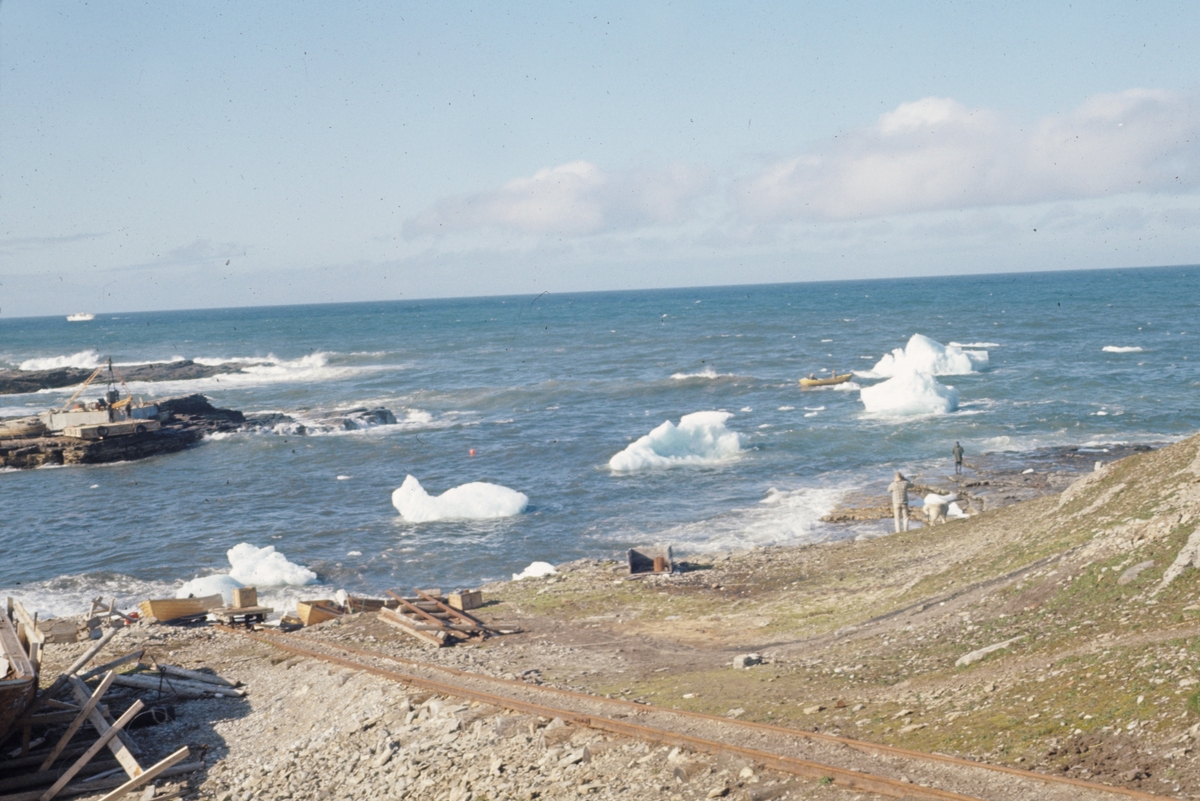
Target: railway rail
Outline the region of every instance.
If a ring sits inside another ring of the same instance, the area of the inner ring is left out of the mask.
[[[950,756],[861,741],[845,737],[632,702],[495,677],[340,644],[289,635],[227,629],[295,655],[321,660],[443,695],[454,696],[545,718],[561,717],[565,722],[614,734],[711,754],[732,754],[782,772],[814,780],[830,781],[843,788],[890,797],[942,801],[1061,801],[1167,798],[1140,790],[1039,773]],[[405,666],[405,671],[380,666],[380,662]]]

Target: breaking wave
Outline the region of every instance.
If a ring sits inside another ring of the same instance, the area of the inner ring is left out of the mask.
[[[100,366],[102,360],[100,354],[94,350],[86,350],[67,355],[29,359],[21,362],[17,368],[23,371],[35,371],[59,369],[64,368],[93,369]]]
[[[1144,352],[1143,348],[1139,346],[1119,346],[1109,345],[1102,348],[1102,352],[1115,353],[1137,353]]]

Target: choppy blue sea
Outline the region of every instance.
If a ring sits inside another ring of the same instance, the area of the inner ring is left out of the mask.
[[[396,415],[398,424],[334,433],[245,432],[213,438],[181,453],[134,463],[0,472],[0,593],[18,594],[48,612],[77,614],[87,597],[116,595],[122,603],[173,592],[186,579],[231,568],[225,552],[239,543],[274,547],[291,562],[316,572],[318,586],[277,592],[281,598],[426,586],[471,586],[518,571],[533,561],[620,555],[630,545],[665,542],[684,552],[812,541],[846,534],[818,521],[845,492],[886,482],[891,471],[944,476],[955,439],[971,454],[1067,446],[1171,441],[1198,429],[1200,268],[1164,268],[236,309],[98,315],[86,324],[55,318],[0,319],[0,367],[32,369],[60,364],[92,365],[111,355],[116,365],[186,358],[204,362],[245,360],[247,372],[192,381],[132,384],[133,394],[151,398],[203,391],[216,405],[250,412],[280,411],[302,420],[339,408],[384,406]],[[493,482],[528,495],[525,512],[494,520],[406,522],[390,496],[411,473],[432,496],[469,482]],[[875,368],[887,353],[907,346],[915,333],[973,355],[966,368],[899,383],[869,411],[862,391],[886,380]],[[610,468],[610,459],[663,423],[705,410],[729,413],[722,423],[660,435],[629,452],[625,471]],[[0,396],[0,417],[32,414],[64,401],[72,390]],[[861,371],[842,387],[801,392],[797,378],[831,369]],[[937,409],[938,398],[957,394],[951,410]]]

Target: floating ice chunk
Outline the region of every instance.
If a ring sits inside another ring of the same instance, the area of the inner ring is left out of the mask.
[[[795,410],[795,406],[786,405],[778,407],[777,411],[791,411]]]
[[[1103,347],[1101,351],[1111,353],[1138,353],[1143,352],[1143,348],[1139,346],[1119,346],[1109,345]]]
[[[920,334],[913,334],[905,348],[897,348],[878,361],[869,373],[869,377],[892,377],[904,372],[921,372],[936,375],[958,375],[972,373],[987,368],[989,360],[987,350],[968,350],[952,345],[946,346]]]
[[[522,572],[513,574],[513,581],[522,580],[528,578],[539,578],[558,573],[554,566],[546,562],[540,561],[536,561],[527,566]]]
[[[943,414],[955,411],[958,406],[958,391],[952,387],[940,385],[931,374],[911,371],[900,374],[876,385],[862,388],[860,397],[867,412],[880,415],[899,416],[930,414]]]
[[[215,574],[207,576],[199,577],[187,582],[176,591],[176,598],[186,598],[191,597],[202,598],[218,594],[222,594],[224,605],[232,605],[232,590],[245,586],[227,574]]]
[[[812,412],[807,412],[802,415],[806,418],[814,417],[819,415],[819,411],[810,411]]]
[[[274,546],[259,548],[248,543],[240,543],[226,552],[231,565],[230,576],[246,585],[262,587],[301,586],[309,584],[317,580],[317,574],[309,569],[291,562],[281,553],[277,552]]]
[[[449,489],[440,496],[430,496],[414,476],[408,475],[402,484],[392,495],[392,504],[406,521],[417,523],[453,519],[494,519],[514,516],[524,511],[528,504],[528,498],[525,494],[500,485],[482,482],[473,482]]]
[[[609,462],[610,469],[619,472],[630,472],[647,468],[683,465],[714,464],[734,457],[741,451],[739,435],[727,429],[723,422],[733,415],[727,412],[705,411],[684,415],[677,426],[666,421],[613,456]]]
[[[352,477],[348,475],[337,475],[335,479],[339,481],[350,480]]]

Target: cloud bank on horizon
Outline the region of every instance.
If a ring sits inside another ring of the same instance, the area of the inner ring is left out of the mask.
[[[810,221],[839,221],[917,213],[1112,197],[1132,193],[1179,193],[1196,189],[1200,175],[1200,129],[1190,93],[1136,88],[1093,96],[1077,108],[1026,124],[992,109],[971,108],[951,98],[929,97],[903,103],[874,122],[771,162],[749,177],[725,176],[724,185],[711,177],[716,170],[676,164],[655,172],[613,172],[583,160],[543,168],[491,190],[446,198],[406,223],[405,234],[411,237],[493,228],[525,234],[584,236],[608,231],[686,222],[706,195],[723,193],[727,215],[740,224],[763,225]]]

